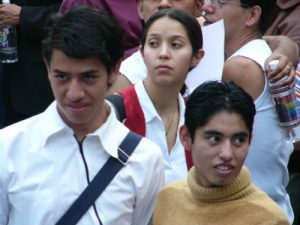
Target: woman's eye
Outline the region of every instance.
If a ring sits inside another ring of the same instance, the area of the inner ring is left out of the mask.
[[[153,48],[157,47],[159,44],[157,41],[149,41],[149,46]]]

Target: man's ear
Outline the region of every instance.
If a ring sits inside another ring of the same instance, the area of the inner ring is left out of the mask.
[[[205,53],[206,52],[202,49],[201,49],[192,57],[191,68],[191,69],[198,65],[198,64],[203,57],[204,57]]]
[[[249,12],[248,17],[246,22],[246,26],[253,27],[254,25],[258,26],[260,18],[262,12],[261,7],[260,7],[256,5],[257,6],[250,7],[252,8],[247,9]]]
[[[50,64],[49,66],[50,63],[44,58],[43,57],[44,64],[45,64],[48,76],[49,79],[50,69]]]
[[[109,86],[113,84],[119,74],[120,64],[121,66],[122,60],[121,58],[112,69],[109,75],[107,83]]]
[[[138,14],[141,20],[144,20],[144,15],[143,4],[143,0],[138,0],[137,2],[137,6]]]
[[[190,135],[186,126],[187,125],[183,125],[180,129],[179,133],[180,137],[180,140],[182,144],[186,150],[191,150],[192,145],[192,141]]]
[[[205,0],[193,0],[195,1],[195,5],[194,16],[197,18],[201,16],[202,14],[202,10]]]

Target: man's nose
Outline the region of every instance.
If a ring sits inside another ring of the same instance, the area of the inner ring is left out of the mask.
[[[159,10],[163,9],[170,8],[172,7],[171,2],[170,0],[161,0],[158,8]]]
[[[219,156],[225,161],[227,162],[232,160],[233,156],[233,147],[230,141],[228,140],[227,142],[226,140],[220,148]]]
[[[70,84],[67,91],[67,96],[70,100],[75,101],[77,101],[84,97],[84,90],[81,85],[79,81],[75,80],[72,80]]]

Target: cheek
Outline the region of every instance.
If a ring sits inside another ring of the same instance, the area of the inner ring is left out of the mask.
[[[245,147],[237,150],[236,155],[236,157],[239,161],[240,162],[243,164],[247,156],[248,152],[248,150],[249,146],[247,147]]]

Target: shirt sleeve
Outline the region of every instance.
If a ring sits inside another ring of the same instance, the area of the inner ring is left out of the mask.
[[[143,80],[147,77],[147,69],[142,57],[139,51],[137,52],[136,52],[132,55],[123,61],[122,61],[119,72],[127,78],[132,84],[136,84],[138,81]]]
[[[5,164],[2,160],[4,159],[3,155],[1,153],[3,153],[3,151],[0,151],[0,221],[0,225],[6,225],[8,220],[8,216],[9,208],[8,200],[6,188],[4,172],[4,164]],[[0,143],[0,149],[3,149],[3,147]]]
[[[160,154],[156,154],[157,158],[156,159],[156,163],[154,163],[152,168],[148,168],[149,173],[147,175],[148,178],[143,186],[148,188],[145,190],[138,191],[137,196],[135,208],[133,215],[132,225],[146,225],[151,224],[151,219],[153,212],[157,195],[160,190],[164,184],[164,168],[163,157],[161,153],[161,150],[157,147]],[[155,157],[155,155],[152,156]]]

